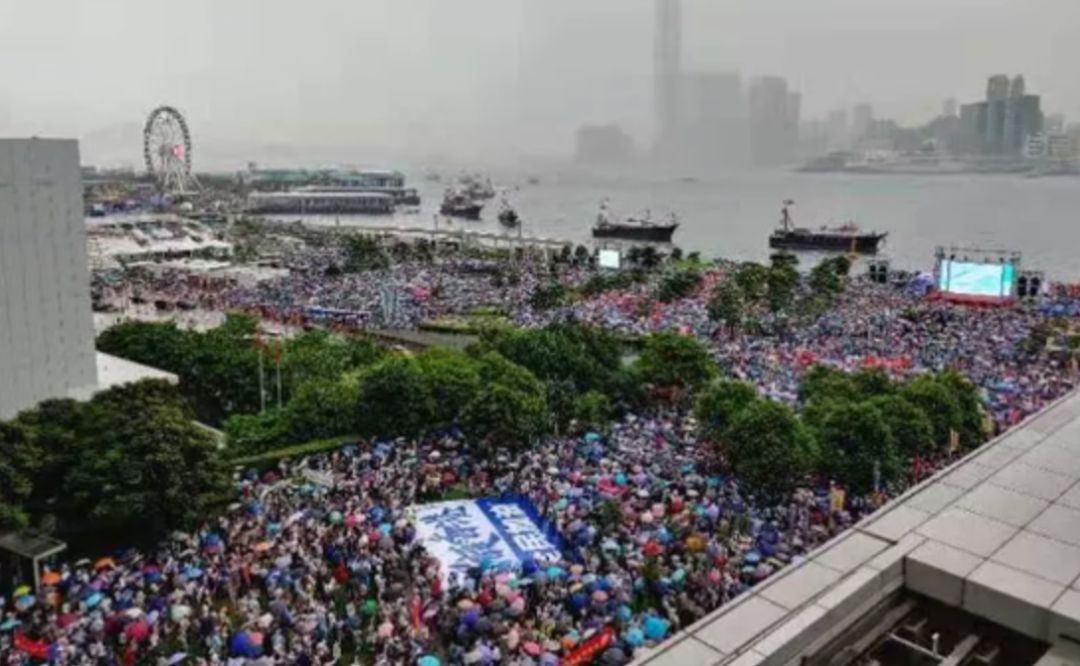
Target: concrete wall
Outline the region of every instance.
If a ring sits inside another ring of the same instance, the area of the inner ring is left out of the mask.
[[[45,398],[89,395],[97,383],[78,145],[75,140],[0,140],[0,418],[7,418]]]

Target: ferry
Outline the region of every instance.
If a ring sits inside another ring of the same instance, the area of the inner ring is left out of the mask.
[[[857,226],[850,222],[839,227],[822,227],[816,230],[794,227],[789,209],[795,202],[787,199],[782,209],[781,227],[775,230],[769,237],[769,246],[774,249],[797,250],[847,251],[857,253],[874,254],[878,251],[879,245],[887,238],[887,233],[862,233]]]

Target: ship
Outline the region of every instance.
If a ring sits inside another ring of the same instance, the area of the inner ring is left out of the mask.
[[[471,197],[463,193],[448,190],[445,195],[440,210],[441,214],[450,217],[472,220],[480,220],[483,204],[478,202]]]
[[[502,202],[502,206],[497,218],[500,224],[511,229],[521,226],[521,218],[514,208],[504,199]]]
[[[673,235],[679,225],[675,215],[671,216],[671,222],[667,224],[657,224],[651,221],[648,211],[643,219],[628,218],[625,222],[620,223],[611,221],[607,207],[606,202],[602,202],[596,223],[592,229],[593,238],[602,238],[665,243],[670,243]]]
[[[484,179],[478,174],[474,175],[464,174],[459,179],[459,189],[472,199],[481,200],[487,200],[496,197],[496,192],[489,177]]]
[[[795,250],[846,251],[856,253],[875,254],[888,233],[865,233],[860,231],[857,226],[850,222],[839,227],[822,227],[816,230],[794,227],[789,208],[795,203],[791,200],[785,200],[782,210],[781,226],[769,236],[769,246],[774,249]]]

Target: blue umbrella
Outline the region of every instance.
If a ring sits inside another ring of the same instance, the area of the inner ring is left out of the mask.
[[[653,616],[648,618],[644,621],[643,628],[645,636],[651,640],[659,640],[664,637],[668,630],[668,622],[658,617]]]
[[[417,660],[417,666],[440,666],[441,662],[438,658],[432,655],[424,655]]]
[[[761,554],[756,551],[752,550],[747,552],[744,556],[744,560],[748,563],[755,564],[761,561]]]
[[[232,655],[238,657],[257,658],[261,653],[261,647],[255,644],[250,635],[246,632],[239,632],[230,639],[229,648]]]
[[[591,443],[598,441],[600,438],[600,434],[593,432],[588,432],[584,438],[586,442]]]
[[[103,599],[103,595],[100,593],[94,593],[87,597],[84,602],[88,608],[93,608],[97,606]]]
[[[627,631],[626,636],[626,642],[632,647],[639,647],[644,642],[645,636],[642,630],[635,627]]]
[[[11,618],[3,622],[0,626],[0,631],[6,632],[11,630],[21,625],[21,622],[13,618]]]

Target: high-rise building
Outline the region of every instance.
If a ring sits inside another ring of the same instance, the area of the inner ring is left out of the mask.
[[[1010,80],[1006,75],[995,75],[988,79],[986,101],[961,106],[960,133],[962,151],[971,154],[1018,157],[1028,152],[1028,138],[1043,131],[1043,118],[1039,96],[1027,94],[1025,82],[1021,75]]]
[[[849,148],[850,140],[850,130],[848,122],[848,114],[846,109],[837,109],[828,113],[825,130],[827,138],[828,150],[845,150]]]
[[[748,99],[751,153],[754,163],[763,166],[774,166],[786,164],[794,159],[798,141],[798,131],[801,97],[798,93],[789,92],[787,82],[779,76],[766,76],[754,80],[749,87]]]
[[[579,129],[576,136],[576,145],[575,160],[583,164],[618,164],[625,165],[634,159],[634,140],[617,125],[588,125]]]
[[[852,134],[855,141],[862,140],[869,129],[874,119],[874,113],[872,105],[868,103],[863,103],[855,106],[853,110]]]
[[[956,98],[947,98],[943,104],[943,117],[948,118],[956,118],[958,115],[958,104]]]
[[[683,84],[681,105],[682,150],[691,163],[700,166],[735,165],[744,163],[748,148],[746,136],[746,108],[743,98],[741,78],[736,72],[704,72],[685,76]]]
[[[681,0],[656,0],[656,16],[654,54],[654,90],[656,109],[656,141],[659,152],[668,152],[677,141],[680,131],[680,104],[682,76],[682,21]]]
[[[0,418],[7,418],[47,398],[60,397],[85,397],[97,387],[97,375],[78,146],[75,140],[0,140],[0,379]]]

